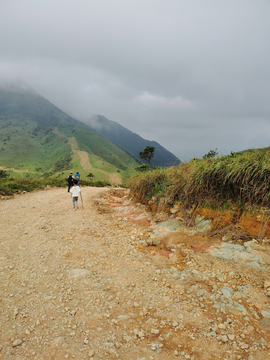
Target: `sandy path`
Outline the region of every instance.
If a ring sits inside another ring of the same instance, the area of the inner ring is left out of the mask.
[[[89,157],[88,153],[84,151],[80,151],[78,150],[77,152],[80,158],[80,161],[81,165],[85,171],[86,170],[91,169],[92,167],[89,161]]]
[[[121,360],[206,359],[265,359],[267,355],[266,346],[269,336],[259,329],[251,315],[244,321],[242,312],[234,314],[212,307],[211,300],[204,295],[217,283],[219,287],[224,286],[213,276],[207,285],[203,274],[220,276],[227,265],[210,269],[207,262],[191,260],[178,272],[175,263],[164,257],[144,252],[135,243],[135,239],[144,239],[148,230],[122,220],[112,214],[98,213],[92,198],[109,189],[91,188],[83,188],[84,209],[73,211],[70,196],[65,189],[56,189],[23,195],[12,200],[0,202],[0,324],[0,359],[10,360],[43,359],[117,359]],[[232,335],[233,340],[221,341],[219,330]],[[214,338],[212,329],[220,323],[228,324],[217,330]],[[196,293],[189,293],[192,285]],[[261,344],[262,338],[266,339],[266,344]],[[233,279],[228,286],[235,286]],[[246,333],[248,326],[254,329]],[[254,358],[247,356],[255,354]]]
[[[69,140],[73,154],[73,160],[75,160],[79,159],[80,163],[84,170],[91,170],[92,168],[94,172],[96,171],[101,174],[104,174],[106,179],[107,177],[111,183],[114,184],[121,184],[122,182],[121,175],[116,173],[111,173],[100,169],[93,169],[91,163],[90,163],[89,159],[89,155],[87,152],[78,150],[78,145],[75,138],[74,137]]]
[[[130,358],[135,359],[144,352],[151,354],[151,349],[130,346],[123,336],[128,336],[125,323],[134,317],[131,303],[127,306],[124,294],[132,292],[129,288],[140,274],[141,260],[136,260],[132,255],[133,247],[127,247],[134,262],[129,265],[130,257],[127,253],[127,262],[123,258],[122,247],[125,240],[125,233],[111,225],[105,215],[99,215],[92,205],[93,197],[109,189],[91,188],[83,188],[84,209],[80,206],[79,210],[73,211],[70,196],[65,189],[56,189],[26,194],[9,201],[0,201],[0,217],[1,221],[0,234],[1,241],[0,250],[0,285],[1,305],[0,320],[1,324],[0,335],[0,359],[62,359],[72,357],[80,359],[90,359],[94,353],[94,359],[117,359],[120,353],[123,359]],[[113,320],[113,312],[116,316],[123,316],[122,320]]]

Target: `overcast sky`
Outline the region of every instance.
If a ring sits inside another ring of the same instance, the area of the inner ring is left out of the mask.
[[[0,77],[21,78],[53,103],[76,118],[89,118],[95,114],[101,114],[149,140],[155,140],[183,160],[196,156],[200,157],[211,149],[217,148],[220,154],[251,148],[270,146],[270,0],[68,0],[0,0]]]

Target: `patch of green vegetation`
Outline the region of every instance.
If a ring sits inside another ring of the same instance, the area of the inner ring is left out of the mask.
[[[154,196],[158,199],[159,198],[165,196],[166,193],[171,184],[169,173],[164,169],[159,169],[155,170],[149,170],[144,172],[140,172],[128,179],[127,184],[133,194],[139,194],[141,199],[146,203]]]
[[[173,203],[176,201],[180,201],[188,207],[194,204],[199,204],[214,209],[228,208],[228,204],[234,204],[243,212],[248,205],[261,205],[269,207],[270,203],[270,149],[266,148],[263,152],[262,149],[238,153],[234,153],[227,156],[207,156],[202,159],[194,159],[178,166],[165,169],[159,169],[138,173],[130,178],[127,183],[131,190],[132,194],[140,194],[145,204],[152,195],[159,197],[165,197],[167,202]]]
[[[7,171],[1,170],[0,171],[0,179],[5,179],[9,177],[10,175]]]
[[[71,155],[68,155],[58,160],[55,164],[52,170],[54,172],[58,172],[62,170],[67,169],[70,167],[71,159],[72,161]]]
[[[113,169],[128,170],[133,168],[136,166],[137,162],[125,152],[116,145],[94,132],[86,129],[82,129],[78,127],[76,130],[76,140],[78,144],[80,150],[85,151],[89,153],[91,157],[102,159],[101,163],[97,161],[92,162],[90,159],[90,161],[93,167],[98,167],[94,164],[100,163],[98,165],[103,165],[103,162],[109,164],[115,168],[106,169],[102,168],[102,170],[112,172],[116,171]],[[61,132],[62,132],[67,136],[74,136],[74,133],[70,132],[70,129],[65,128],[61,128]]]
[[[7,168],[12,168],[20,170],[26,170],[40,174],[44,174],[48,175],[53,174],[58,177],[62,171],[67,171],[74,166],[79,170],[83,170],[76,160],[73,164],[70,159],[71,153],[71,148],[69,139],[74,138],[78,145],[78,149],[85,151],[92,156],[101,160],[94,162],[93,166],[109,173],[126,172],[123,179],[132,174],[137,163],[132,156],[118,146],[99,135],[86,125],[70,117],[41,96],[35,93],[21,89],[14,90],[6,89],[0,89],[0,157],[1,165]]]
[[[29,192],[46,188],[47,186],[56,187],[66,187],[67,183],[66,178],[60,177],[62,178],[52,177],[46,177],[37,179],[27,178],[29,179],[22,178],[8,177],[1,179],[0,187],[0,195],[5,196],[11,196],[17,193],[20,193],[24,191]],[[110,182],[103,180],[98,180],[94,181],[84,180],[83,182],[83,186],[89,186],[100,187],[111,186]]]

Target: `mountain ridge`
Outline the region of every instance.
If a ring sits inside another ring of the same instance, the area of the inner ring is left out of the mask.
[[[108,180],[114,172],[122,180],[132,174],[139,162],[130,156],[118,146],[95,132],[87,125],[71,117],[42,96],[31,89],[11,86],[0,86],[0,166],[18,169],[27,169],[32,172],[50,174],[54,172],[59,173],[73,168],[87,172],[94,172],[97,180],[102,172],[107,174]],[[79,159],[75,153],[79,151],[87,153],[91,166],[84,170]],[[76,144],[72,149],[71,142],[73,137]]]
[[[104,116],[100,115],[96,115],[91,118],[82,120],[86,124],[92,128],[99,134],[103,136],[114,143],[124,148],[133,154],[140,162],[146,162],[139,157],[139,152],[144,150],[145,146],[151,146],[155,147],[155,154],[152,160],[152,164],[156,166],[166,167],[174,165],[178,165],[181,161],[173,154],[157,142],[144,139],[139,135],[131,131],[120,124],[114,121],[108,119]]]

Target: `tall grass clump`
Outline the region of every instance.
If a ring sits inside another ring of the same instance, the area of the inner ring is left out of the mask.
[[[134,175],[128,182],[132,194],[138,193],[146,203],[149,196],[166,197],[167,203],[173,203],[176,201],[180,201],[188,207],[195,203],[200,204],[206,201],[217,201],[221,203],[228,202],[255,204],[266,206],[270,206],[270,150],[268,148],[236,153],[231,153],[231,155],[211,158],[195,159],[175,167],[165,169],[151,170],[147,172]]]
[[[270,153],[268,149],[264,151],[259,150],[226,156],[222,156],[217,158],[200,160],[196,162],[192,173],[190,177],[190,183],[186,185],[189,189],[189,201],[193,198],[200,199],[207,197],[211,197],[220,200],[230,200],[263,205],[269,205],[270,201],[270,185],[269,181],[270,175]]]
[[[136,174],[127,180],[127,185],[131,190],[132,195],[135,195],[139,200],[143,199],[143,202],[149,201],[153,196],[158,197],[164,196],[167,190],[171,185],[171,181],[168,172],[164,169],[157,169],[153,170],[149,170],[145,172],[136,173]]]

